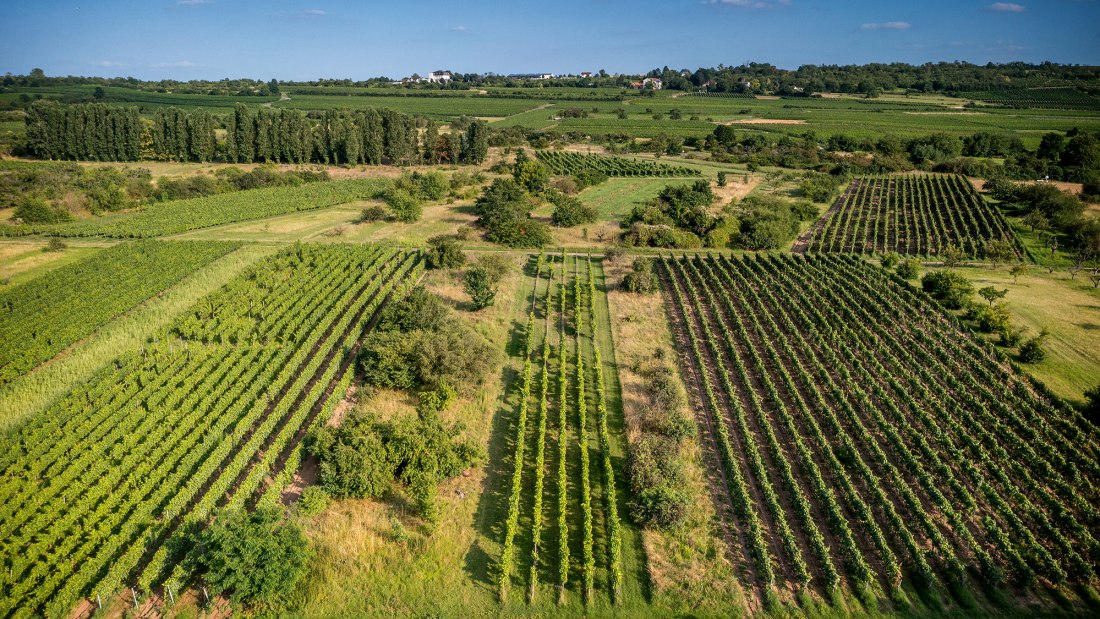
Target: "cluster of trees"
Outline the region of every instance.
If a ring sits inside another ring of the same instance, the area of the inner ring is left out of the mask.
[[[945,62],[916,65],[901,63],[854,65],[803,65],[795,70],[780,69],[771,64],[754,62],[734,67],[699,68],[694,71],[665,67],[648,72],[647,76],[661,77],[664,88],[688,91],[702,89],[712,92],[736,93],[741,92],[768,93],[790,96],[805,96],[815,92],[833,92],[860,93],[875,97],[883,90],[903,89],[923,93],[950,93],[987,90],[1004,90],[1007,85],[1016,89],[1060,83],[1094,91],[1100,72],[1096,67],[1063,65],[1046,62],[1035,65],[1021,62],[979,65],[963,62]]]
[[[628,246],[683,248],[709,247],[760,250],[775,249],[790,241],[799,231],[799,222],[815,218],[818,214],[817,207],[807,202],[792,202],[772,196],[751,196],[738,203],[732,202],[716,214],[711,207],[716,198],[707,181],[696,181],[691,185],[679,185],[669,186],[662,190],[656,199],[635,207],[622,223],[626,230],[622,241]]]
[[[1086,216],[1085,206],[1080,197],[1063,191],[1053,185],[1044,183],[1030,184],[1021,184],[1002,179],[993,179],[986,183],[985,190],[994,198],[1001,201],[1003,206],[1009,213],[1023,218],[1023,223],[1043,236],[1052,258],[1055,251],[1060,248],[1073,254],[1075,268],[1080,269],[1084,263],[1100,255],[1100,217]],[[1100,192],[1100,187],[1087,185],[1084,192]]]
[[[34,102],[27,110],[25,148],[29,155],[43,159],[60,160],[135,161],[142,157],[145,129],[137,108],[114,107],[100,104],[62,105],[54,101],[43,100]]]
[[[473,309],[478,311],[494,304],[500,282],[511,269],[512,265],[507,257],[496,254],[487,254],[479,257],[475,263],[466,272],[464,276],[464,291],[470,296]]]
[[[551,242],[549,227],[543,222],[530,217],[534,203],[534,198],[528,189],[532,184],[537,185],[539,181],[537,175],[529,182],[505,178],[498,178],[485,190],[475,203],[475,212],[478,216],[478,224],[486,230],[486,238],[492,242],[515,248],[539,248]],[[538,162],[530,161],[533,165],[542,166]]]
[[[476,445],[469,441],[455,439],[461,432],[461,427],[444,425],[439,415],[453,400],[455,393],[444,386],[421,394],[416,417],[391,422],[381,421],[369,415],[353,414],[339,427],[323,426],[306,437],[306,451],[318,458],[319,484],[330,496],[342,498],[379,498],[395,487],[405,490],[412,499],[419,514],[429,522],[438,522],[439,514],[436,498],[438,484],[457,475],[480,460],[482,455]]]
[[[481,382],[496,356],[493,346],[482,336],[465,324],[438,298],[419,285],[403,299],[389,304],[383,312],[376,328],[367,335],[363,341],[358,360],[366,385],[419,391],[436,389],[443,383],[461,391]]]
[[[38,158],[107,161],[133,161],[141,159],[205,162],[218,159],[233,163],[272,162],[289,163],[376,164],[450,163],[481,164],[488,153],[488,127],[483,121],[466,119],[460,128],[442,135],[435,124],[392,110],[329,110],[314,118],[298,110],[264,108],[254,109],[239,103],[224,120],[217,119],[203,109],[183,110],[165,107],[154,111],[152,121],[142,120],[137,108],[110,106],[98,103],[65,105],[45,100],[33,103],[26,116],[25,154]],[[215,130],[225,125],[225,140],[219,141]],[[425,128],[423,140],[419,129]]]
[[[767,166],[826,169],[838,176],[858,169],[862,173],[885,173],[921,169],[983,177],[1000,177],[1031,180],[1047,176],[1055,180],[1100,183],[1100,139],[1093,133],[1072,129],[1065,134],[1054,132],[1046,134],[1041,145],[1034,151],[1029,151],[1018,138],[984,130],[964,137],[946,134],[934,134],[904,140],[891,134],[875,139],[834,135],[821,139],[811,130],[797,136],[785,135],[771,136],[757,132],[737,133],[731,126],[719,125],[703,139],[693,137],[685,139],[683,145],[711,152],[714,160],[747,164],[757,167]],[[861,157],[850,157],[848,153],[861,153]],[[1002,164],[988,158],[1003,158]]]
[[[41,68],[33,68],[28,75],[16,75],[8,74],[0,79],[0,88],[35,88],[51,86],[64,86],[93,85],[103,88],[121,88],[151,92],[190,94],[249,96],[265,96],[279,93],[278,81],[274,79],[268,81],[244,78],[233,79],[180,81],[170,79],[146,81],[131,77],[60,76],[47,76]]]

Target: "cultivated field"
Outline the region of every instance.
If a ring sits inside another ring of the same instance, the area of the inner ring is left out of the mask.
[[[1025,254],[1001,213],[987,204],[968,181],[958,176],[932,176],[857,177],[838,198],[822,220],[801,238],[798,251],[876,254],[886,252],[926,256],[936,256],[948,245],[953,245],[970,257],[983,257],[985,242],[992,240],[1011,242],[1020,256]]]
[[[1096,585],[1095,484],[1098,476],[1096,430],[1025,377],[1010,370],[923,298],[877,269],[850,257],[789,257],[664,259],[660,270],[668,292],[666,301],[707,453],[721,477],[728,514],[724,522],[736,541],[742,585],[753,594],[752,608],[770,607],[782,601],[824,599],[839,604],[848,594],[866,605],[881,597],[904,606],[917,601],[939,610],[999,604],[1004,596],[1017,596],[1026,604],[1048,595],[1049,586],[1073,583],[1090,592]]]
[[[107,598],[125,582],[146,594],[161,584],[182,590],[167,541],[179,527],[202,520],[217,507],[250,507],[276,498],[297,467],[301,438],[309,427],[323,420],[348,387],[355,341],[394,288],[414,279],[421,266],[418,255],[376,246],[290,246],[196,303],[140,350],[128,352],[3,439],[1,527],[5,560],[3,615],[63,614],[80,599]]]

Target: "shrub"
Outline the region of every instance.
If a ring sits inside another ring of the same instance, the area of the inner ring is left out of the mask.
[[[953,271],[942,270],[940,271],[931,271],[923,276],[921,280],[923,290],[931,296],[940,301],[947,309],[961,309],[967,306],[970,297],[974,292],[974,286],[963,276]]]
[[[495,297],[497,290],[485,268],[479,266],[469,269],[466,273],[464,279],[464,290],[470,297],[474,309],[479,310],[491,306],[495,301]]]
[[[44,199],[34,196],[26,196],[19,203],[14,212],[14,217],[27,224],[46,223],[59,223],[73,220],[72,215],[64,209],[51,207]]]
[[[1100,382],[1097,385],[1084,392],[1085,400],[1085,407],[1083,411],[1085,418],[1095,425],[1100,425]]]
[[[646,294],[656,291],[658,287],[658,281],[657,277],[653,271],[653,263],[652,259],[644,258],[640,258],[634,261],[633,271],[625,276],[622,284],[624,289],[629,292]]]
[[[428,239],[428,248],[425,254],[425,260],[429,269],[451,269],[460,268],[466,263],[466,257],[462,250],[462,243],[452,235],[438,235]]]
[[[626,255],[626,251],[622,247],[616,246],[611,246],[606,248],[604,255],[604,260],[609,263],[616,263]]]
[[[556,191],[550,193],[550,200],[555,206],[550,219],[554,225],[560,227],[570,227],[595,222],[598,218],[598,210],[594,207],[583,203],[578,199]]]
[[[475,211],[479,217],[478,222],[487,232],[486,236],[490,241],[515,248],[536,248],[548,244],[551,240],[549,228],[545,223],[532,219],[530,215],[531,207],[528,196],[518,184],[509,179],[496,179],[475,203]]]
[[[913,258],[909,258],[901,261],[896,268],[896,273],[904,279],[909,280],[916,279],[919,274],[922,265],[919,259]]]
[[[44,252],[59,252],[63,251],[67,248],[67,244],[61,239],[57,237],[54,237],[49,240],[47,244],[43,249]]]
[[[364,208],[361,212],[359,217],[356,221],[356,223],[371,223],[383,220],[386,216],[386,209],[380,205],[375,204]]]
[[[419,220],[422,214],[422,207],[419,198],[407,190],[399,187],[394,187],[387,191],[385,195],[385,200],[397,220],[407,223],[413,223]]]
[[[897,253],[891,252],[885,252],[880,257],[880,262],[881,266],[888,269],[896,267],[900,261],[900,257]]]
[[[1026,341],[1020,346],[1019,353],[1019,358],[1022,363],[1035,364],[1042,362],[1046,357],[1046,351],[1044,345],[1044,341],[1047,334],[1045,329],[1042,332]]]
[[[298,515],[308,517],[321,513],[327,508],[329,497],[329,493],[319,486],[308,486],[302,492],[295,504],[295,510]]]
[[[215,591],[228,591],[231,600],[248,605],[279,607],[280,598],[289,592],[306,572],[309,555],[307,540],[297,525],[285,519],[281,511],[273,508],[261,508],[250,514],[243,511],[228,511],[220,513],[209,527],[197,533],[191,541],[194,548],[191,566],[194,571],[202,573],[204,581]]]

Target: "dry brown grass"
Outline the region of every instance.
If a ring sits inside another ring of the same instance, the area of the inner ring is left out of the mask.
[[[647,530],[642,531],[648,571],[656,600],[663,600],[674,607],[679,603],[686,603],[692,610],[724,608],[729,612],[742,605],[743,594],[727,557],[725,543],[719,534],[710,529],[717,514],[708,494],[701,453],[696,442],[687,440],[683,455],[686,462],[687,490],[694,499],[691,518],[683,530],[669,533]],[[641,361],[652,358],[655,350],[662,349],[672,358],[673,346],[661,294],[637,295],[623,291],[617,286],[630,267],[630,260],[624,259],[617,264],[605,264],[609,290],[608,299],[623,401],[628,444],[639,440],[642,410],[648,405],[644,378],[632,369]]]

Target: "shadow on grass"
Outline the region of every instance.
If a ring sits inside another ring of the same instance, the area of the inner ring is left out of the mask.
[[[510,471],[514,467],[513,458],[515,439],[513,428],[518,413],[512,386],[521,374],[513,367],[506,364],[501,372],[502,389],[503,396],[493,414],[492,428],[489,439],[486,469],[474,518],[474,526],[480,537],[471,547],[464,558],[464,568],[472,580],[482,583],[495,590],[496,559],[483,545],[486,539],[497,541],[502,540],[510,489],[508,481]],[[514,321],[509,333],[506,354],[510,357],[522,355],[525,325],[525,321]]]

